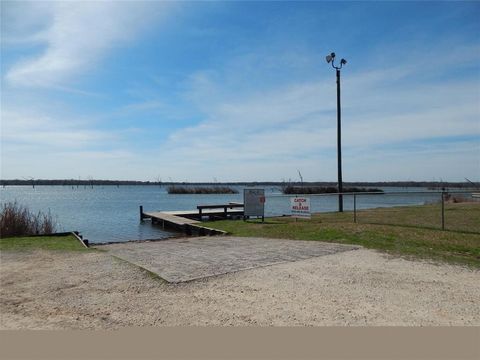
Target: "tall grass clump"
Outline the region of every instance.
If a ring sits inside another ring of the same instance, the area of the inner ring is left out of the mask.
[[[237,194],[238,191],[229,187],[223,186],[201,187],[195,186],[197,187],[189,186],[190,187],[182,186],[172,186],[167,187],[168,194]]]
[[[40,212],[36,213],[31,212],[28,208],[20,205],[15,202],[10,202],[2,205],[0,216],[0,238],[19,236],[53,234],[56,230],[56,225],[50,213],[51,212],[45,213]]]
[[[323,186],[297,186],[289,184],[282,187],[282,192],[285,194],[319,194],[338,193],[338,188],[330,186],[331,187]],[[368,188],[348,187],[344,187],[342,192],[368,192],[383,193],[383,190],[375,188]]]

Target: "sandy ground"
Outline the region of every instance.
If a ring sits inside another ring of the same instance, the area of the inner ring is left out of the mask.
[[[457,266],[432,264],[390,257],[371,250],[360,249],[293,262],[285,263],[177,284],[169,284],[130,263],[117,259],[104,252],[68,253],[39,251],[30,253],[2,252],[0,266],[1,284],[0,309],[0,329],[115,329],[134,326],[197,325],[301,325],[480,325],[480,272]]]

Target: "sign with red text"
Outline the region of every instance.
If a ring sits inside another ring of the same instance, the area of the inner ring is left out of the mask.
[[[291,203],[291,213],[292,217],[302,218],[306,218],[310,219],[311,217],[310,198],[304,197],[296,197],[290,199]]]

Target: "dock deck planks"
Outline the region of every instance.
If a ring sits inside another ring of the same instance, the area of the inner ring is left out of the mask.
[[[166,221],[173,224],[182,226],[186,224],[196,224],[201,223],[197,220],[195,220],[180,216],[181,215],[185,213],[183,212],[145,212],[144,215],[153,219],[162,221]]]
[[[201,225],[201,221],[203,217],[215,218],[219,218],[223,219],[234,216],[243,216],[244,212],[242,204],[232,204],[221,205],[212,205],[198,206],[196,210],[168,211],[163,211],[143,212],[143,206],[140,206],[140,220],[151,218],[152,224],[161,223],[163,228],[168,227],[174,228],[182,231],[188,234],[207,235],[225,235],[226,231],[217,230]],[[241,210],[236,210],[233,208],[241,208]]]
[[[228,234],[224,231],[210,228],[202,225],[200,221],[181,216],[180,215],[186,212],[174,212],[177,214],[172,214],[172,212],[147,212],[142,214],[142,218],[150,218],[152,221],[152,223],[161,223],[163,227],[167,226],[171,228],[175,228],[178,230],[180,230],[189,235],[196,235],[200,236],[209,235],[224,235]]]

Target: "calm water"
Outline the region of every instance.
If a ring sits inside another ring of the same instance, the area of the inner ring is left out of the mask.
[[[0,203],[16,201],[34,211],[49,211],[57,222],[59,231],[69,231],[76,230],[92,242],[140,240],[169,237],[174,234],[146,222],[139,223],[139,205],[143,205],[144,211],[173,210],[194,210],[197,205],[226,203],[232,201],[243,202],[243,187],[237,186],[240,194],[226,195],[169,195],[165,187],[155,186],[96,186],[92,187],[50,186],[35,186],[35,190],[30,186],[8,186],[0,189]],[[399,195],[367,195],[357,196],[357,209],[387,206],[423,204],[440,200],[440,194],[416,194],[409,192]],[[290,201],[288,197],[280,196],[280,188],[270,187],[263,187],[266,193],[265,216],[289,214]],[[338,198],[334,196],[310,196],[312,211],[317,212],[336,211],[338,204]],[[344,196],[344,210],[353,210],[353,197]],[[386,191],[409,191],[404,188],[382,188]],[[427,189],[414,188],[410,191],[418,191]]]

